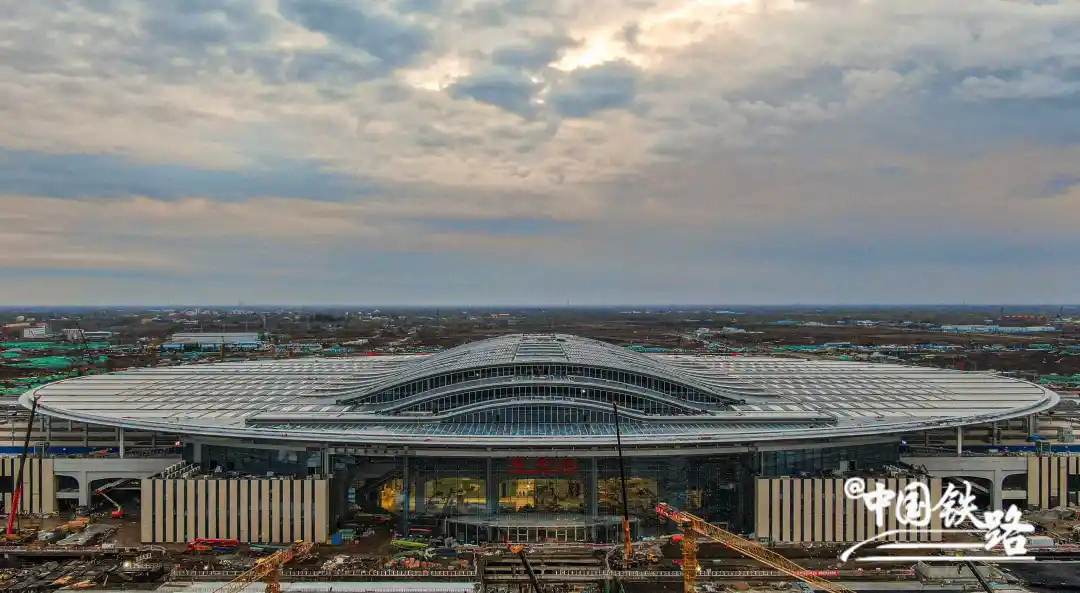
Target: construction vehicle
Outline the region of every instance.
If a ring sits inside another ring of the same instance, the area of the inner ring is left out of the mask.
[[[76,533],[86,529],[90,522],[90,517],[77,517],[69,521],[68,521],[59,527],[66,533]]]
[[[266,583],[265,593],[281,593],[280,578],[280,571],[283,566],[296,559],[305,557],[311,554],[316,544],[302,541],[296,541],[289,547],[257,560],[254,566],[231,581],[216,589],[211,593],[239,593],[252,583],[262,580]]]
[[[659,503],[656,508],[656,512],[661,518],[673,521],[683,532],[682,546],[683,554],[682,570],[683,574],[684,593],[694,593],[700,568],[697,558],[698,538],[703,537],[717,542],[729,549],[806,583],[818,590],[830,593],[855,593],[849,589],[824,579],[775,552],[710,523],[695,515],[675,508],[665,503]]]
[[[124,483],[128,482],[131,478],[122,478],[108,483],[94,490],[94,494],[100,495],[102,497],[114,506],[114,510],[110,514],[111,518],[116,519],[124,518],[124,512],[122,506],[106,493],[108,491]]]
[[[431,547],[430,543],[426,542],[409,539],[393,539],[391,542],[391,548],[396,552],[422,550]]]
[[[239,540],[235,539],[215,538],[196,538],[187,543],[187,552],[206,553],[216,552],[221,553],[227,553],[235,551],[239,546]]]
[[[525,546],[521,544],[514,544],[509,547],[510,551],[518,556],[525,569],[533,588],[534,593],[545,593],[541,587],[538,579],[533,568],[526,555]]]

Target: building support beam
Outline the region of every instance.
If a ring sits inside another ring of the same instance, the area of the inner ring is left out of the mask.
[[[957,429],[956,440],[956,454],[958,457],[962,456],[963,432],[963,427],[958,425]]]
[[[118,434],[119,456],[121,459],[125,458],[125,435],[123,427],[118,428]]]

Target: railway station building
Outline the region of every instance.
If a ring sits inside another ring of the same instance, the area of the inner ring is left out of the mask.
[[[324,540],[355,513],[389,513],[400,532],[423,531],[469,541],[615,541],[622,515],[618,439],[626,468],[629,510],[636,536],[662,532],[652,508],[663,501],[732,529],[772,541],[844,541],[862,523],[849,517],[836,488],[845,475],[867,475],[901,485],[918,473],[905,460],[928,435],[957,434],[976,426],[1023,427],[1058,404],[1058,395],[1040,386],[1004,376],[884,364],[747,356],[645,354],[592,339],[560,334],[516,334],[474,342],[435,354],[235,362],[138,369],[66,380],[36,388],[21,397],[50,426],[47,454],[74,425],[116,432],[119,464],[135,459],[139,448],[171,446],[162,465],[139,482],[144,542],[184,542],[196,537],[234,537],[246,541]],[[1051,460],[1019,457],[1027,481],[1011,491],[1029,506],[1049,506],[1044,490],[1060,504],[1080,497],[1078,457]],[[1002,500],[1003,484],[989,484],[986,504]],[[924,469],[937,484],[949,475]]]

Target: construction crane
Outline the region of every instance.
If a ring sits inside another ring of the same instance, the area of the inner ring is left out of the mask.
[[[213,593],[238,593],[251,584],[262,579],[266,584],[265,593],[281,593],[280,576],[280,571],[282,567],[295,559],[309,555],[315,547],[315,544],[302,541],[297,541],[288,547],[258,560],[252,568],[239,575],[234,579],[213,591]]]
[[[510,551],[518,556],[525,569],[534,591],[534,593],[545,593],[541,586],[533,568],[526,556],[525,550],[525,546],[521,544],[514,544],[510,546]]]
[[[15,537],[15,523],[19,513],[21,500],[23,492],[25,463],[28,453],[38,402],[38,397],[34,396],[32,400],[29,417],[27,421],[23,447],[19,457],[16,481],[12,495],[12,505],[10,509],[7,509],[8,514],[6,528],[6,536],[9,540]]]
[[[665,503],[659,503],[656,508],[657,514],[662,518],[672,520],[683,532],[683,571],[684,593],[694,593],[697,576],[700,570],[697,558],[697,537],[704,537],[715,541],[729,549],[806,583],[818,590],[834,593],[855,593],[849,589],[816,576],[810,571],[757,543],[750,541],[710,523],[695,515],[675,508]]]

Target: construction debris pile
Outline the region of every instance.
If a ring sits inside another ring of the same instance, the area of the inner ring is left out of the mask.
[[[130,584],[155,582],[166,572],[159,562],[144,562],[130,560],[120,561],[113,559],[100,558],[92,560],[51,561],[19,568],[0,569],[0,591],[9,592],[27,592],[49,590],[80,590],[108,586],[123,587]]]
[[[92,524],[81,530],[65,537],[56,543],[60,546],[86,546],[91,545],[113,534],[116,530],[115,526],[97,523],[99,524]]]
[[[473,566],[474,550],[475,546],[464,546],[452,541],[424,541],[417,539],[395,539],[389,544],[394,555],[384,564],[383,568],[393,570],[471,570]]]
[[[1080,542],[1080,518],[1076,510],[1067,508],[1057,508],[1039,511],[1031,511],[1025,515],[1025,519],[1038,527],[1054,540],[1065,542]]]

